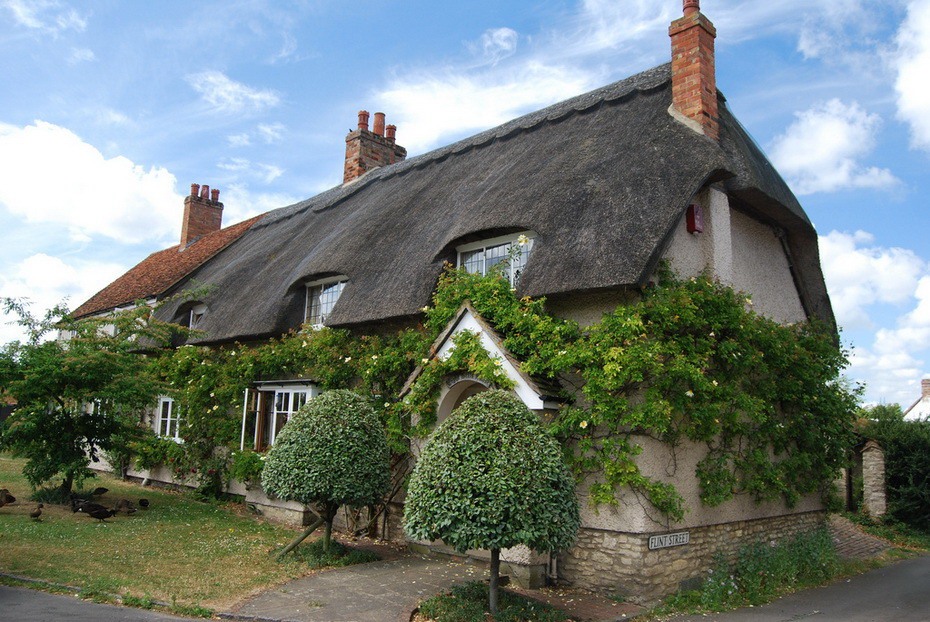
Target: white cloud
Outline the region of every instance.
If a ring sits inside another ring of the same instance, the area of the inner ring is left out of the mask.
[[[915,0],[909,3],[907,15],[897,35],[897,53],[895,61],[897,76],[895,86],[899,118],[910,124],[912,146],[930,151],[930,83],[926,80],[930,72],[930,0]]]
[[[237,183],[232,183],[225,188],[224,211],[224,222],[233,223],[282,207],[293,204],[303,199],[305,197],[298,197],[284,193],[256,193],[251,191],[247,184]]]
[[[83,141],[68,129],[37,120],[33,125],[22,127],[0,126],[0,204],[8,211],[34,223],[53,223],[72,230],[74,239],[103,236],[129,243],[172,238],[177,230],[182,198],[175,190],[176,178],[164,168],[145,168],[121,156],[107,159],[93,146]]]
[[[39,252],[6,269],[0,276],[0,289],[5,297],[25,299],[31,302],[30,311],[39,317],[48,309],[65,300],[72,310],[113,280],[126,270],[127,266],[111,263],[91,261],[80,261],[70,264],[59,258]],[[15,321],[15,316],[0,314],[0,343],[5,343],[14,339],[23,339],[24,335],[20,327],[7,323]]]
[[[833,306],[839,324],[845,328],[871,328],[875,325],[868,311],[869,306],[879,303],[900,305],[912,300],[921,275],[930,271],[930,266],[912,250],[874,246],[874,236],[860,230],[853,234],[831,231],[828,235],[820,237],[819,241],[822,266]]]
[[[519,37],[517,32],[510,28],[503,27],[485,30],[479,41],[467,44],[472,53],[482,58],[484,62],[495,63],[515,53]]]
[[[218,112],[258,112],[277,105],[280,99],[277,93],[271,90],[263,90],[255,89],[231,79],[221,72],[215,71],[206,71],[200,73],[188,75],[186,79],[193,89],[199,93],[204,101]]]
[[[398,125],[398,141],[412,152],[422,151],[435,146],[451,135],[463,135],[500,124],[525,112],[585,91],[593,86],[588,75],[563,67],[530,63],[518,66],[513,72],[496,72],[471,76],[451,71],[441,75],[434,73],[410,76],[396,80],[377,97],[384,110],[391,110],[394,118],[387,121]]]
[[[63,8],[60,2],[52,0],[1,0],[0,5],[6,7],[11,13],[15,22],[24,27],[54,35],[67,30],[73,30],[77,32],[83,32],[87,26],[87,20],[72,8]]]
[[[256,129],[259,136],[265,143],[270,144],[278,143],[283,139],[283,135],[285,128],[284,124],[278,123],[272,124],[259,124]]]
[[[239,133],[241,134],[231,135],[227,136],[227,143],[232,147],[245,147],[251,145],[251,139],[248,133]]]
[[[796,120],[784,133],[776,138],[770,150],[773,162],[798,194],[811,194],[817,192],[829,192],[850,188],[881,188],[895,185],[899,180],[887,169],[863,165],[860,160],[872,151],[881,121],[879,115],[869,113],[856,103],[846,104],[837,99],[832,100],[795,114]]]
[[[824,273],[839,325],[850,332],[865,334],[876,327],[879,314],[886,315],[889,306],[892,310],[890,320],[884,319],[869,343],[857,344],[850,357],[851,364],[848,375],[867,384],[867,394],[870,398],[905,404],[914,399],[914,388],[925,373],[926,358],[930,353],[930,264],[911,250],[876,246],[872,235],[862,231],[852,234],[833,231],[819,240]]]
[[[69,65],[75,65],[79,63],[95,61],[96,57],[92,50],[85,48],[72,48],[67,61]]]
[[[264,183],[270,183],[279,177],[284,173],[285,170],[275,165],[260,163],[253,163],[247,159],[243,158],[229,158],[217,164],[218,168],[235,173],[244,173],[254,178],[260,179]]]

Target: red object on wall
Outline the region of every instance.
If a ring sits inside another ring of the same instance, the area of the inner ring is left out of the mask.
[[[697,204],[690,204],[687,210],[686,223],[688,232],[693,234],[703,232],[704,227],[704,223],[702,207]]]

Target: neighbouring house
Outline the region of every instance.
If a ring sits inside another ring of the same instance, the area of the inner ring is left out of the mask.
[[[261,219],[204,235],[198,242],[154,254],[81,307],[87,313],[103,312],[134,300],[183,290],[188,282],[209,287],[199,300],[169,301],[157,311],[163,319],[189,323],[202,332],[190,343],[212,346],[256,342],[281,335],[306,323],[373,332],[418,324],[446,261],[478,273],[507,258],[507,273],[520,296],[546,297],[548,312],[588,325],[616,306],[633,300],[665,261],[684,278],[708,271],[722,282],[752,295],[755,311],[786,324],[813,318],[835,324],[820,265],[816,231],[793,194],[731,111],[715,83],[714,26],[700,11],[697,0],[684,0],[684,15],[671,24],[672,62],[530,114],[442,148],[408,159],[382,113],[376,113],[371,131],[368,112],[359,112],[358,128],[347,135],[343,184],[305,201],[264,214]],[[716,551],[730,552],[759,538],[775,539],[816,524],[824,517],[820,499],[804,498],[791,509],[781,501],[758,504],[743,496],[711,509],[700,504],[695,478],[676,481],[691,510],[681,522],[658,521],[634,495],[596,512],[582,500],[583,522],[576,547],[556,557],[519,549],[503,553],[513,575],[531,584],[554,574],[578,586],[654,599],[705,573]],[[253,384],[243,400],[241,446],[260,450],[270,445],[290,415],[319,391],[313,378],[267,379]],[[473,308],[465,306],[434,345],[435,357],[449,352],[454,334],[467,330],[478,334],[486,349],[499,358],[525,404],[540,414],[559,410],[553,388],[523,373],[494,330]],[[652,477],[669,479],[669,461],[676,460],[679,473],[693,473],[702,455],[684,446],[673,457],[661,443],[644,439],[640,468]],[[487,388],[479,379],[463,375],[447,378],[437,405],[440,419],[467,397]],[[230,231],[208,256],[172,269],[172,276],[145,282],[150,274],[225,231]],[[156,424],[169,437],[178,414],[163,400]],[[304,509],[264,499],[260,505],[276,512],[292,511],[302,521]],[[381,535],[402,539],[395,511]],[[441,550],[441,543],[420,543]]]
[[[919,419],[926,420],[930,419],[930,378],[925,378],[921,380],[921,396],[903,412],[905,419],[914,420]]]

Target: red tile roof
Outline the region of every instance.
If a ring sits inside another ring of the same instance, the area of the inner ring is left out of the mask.
[[[159,296],[183,278],[238,238],[263,216],[260,215],[206,235],[182,250],[179,244],[153,253],[82,304],[73,313],[74,317],[81,317],[99,313],[143,299]]]

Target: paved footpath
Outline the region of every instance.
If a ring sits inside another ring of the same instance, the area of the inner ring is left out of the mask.
[[[463,562],[453,562],[416,556],[390,561],[376,562],[326,571],[296,580],[247,601],[232,612],[243,618],[271,619],[289,622],[394,622],[409,618],[409,614],[419,601],[449,588],[455,583],[485,578],[487,570],[479,566]]]

